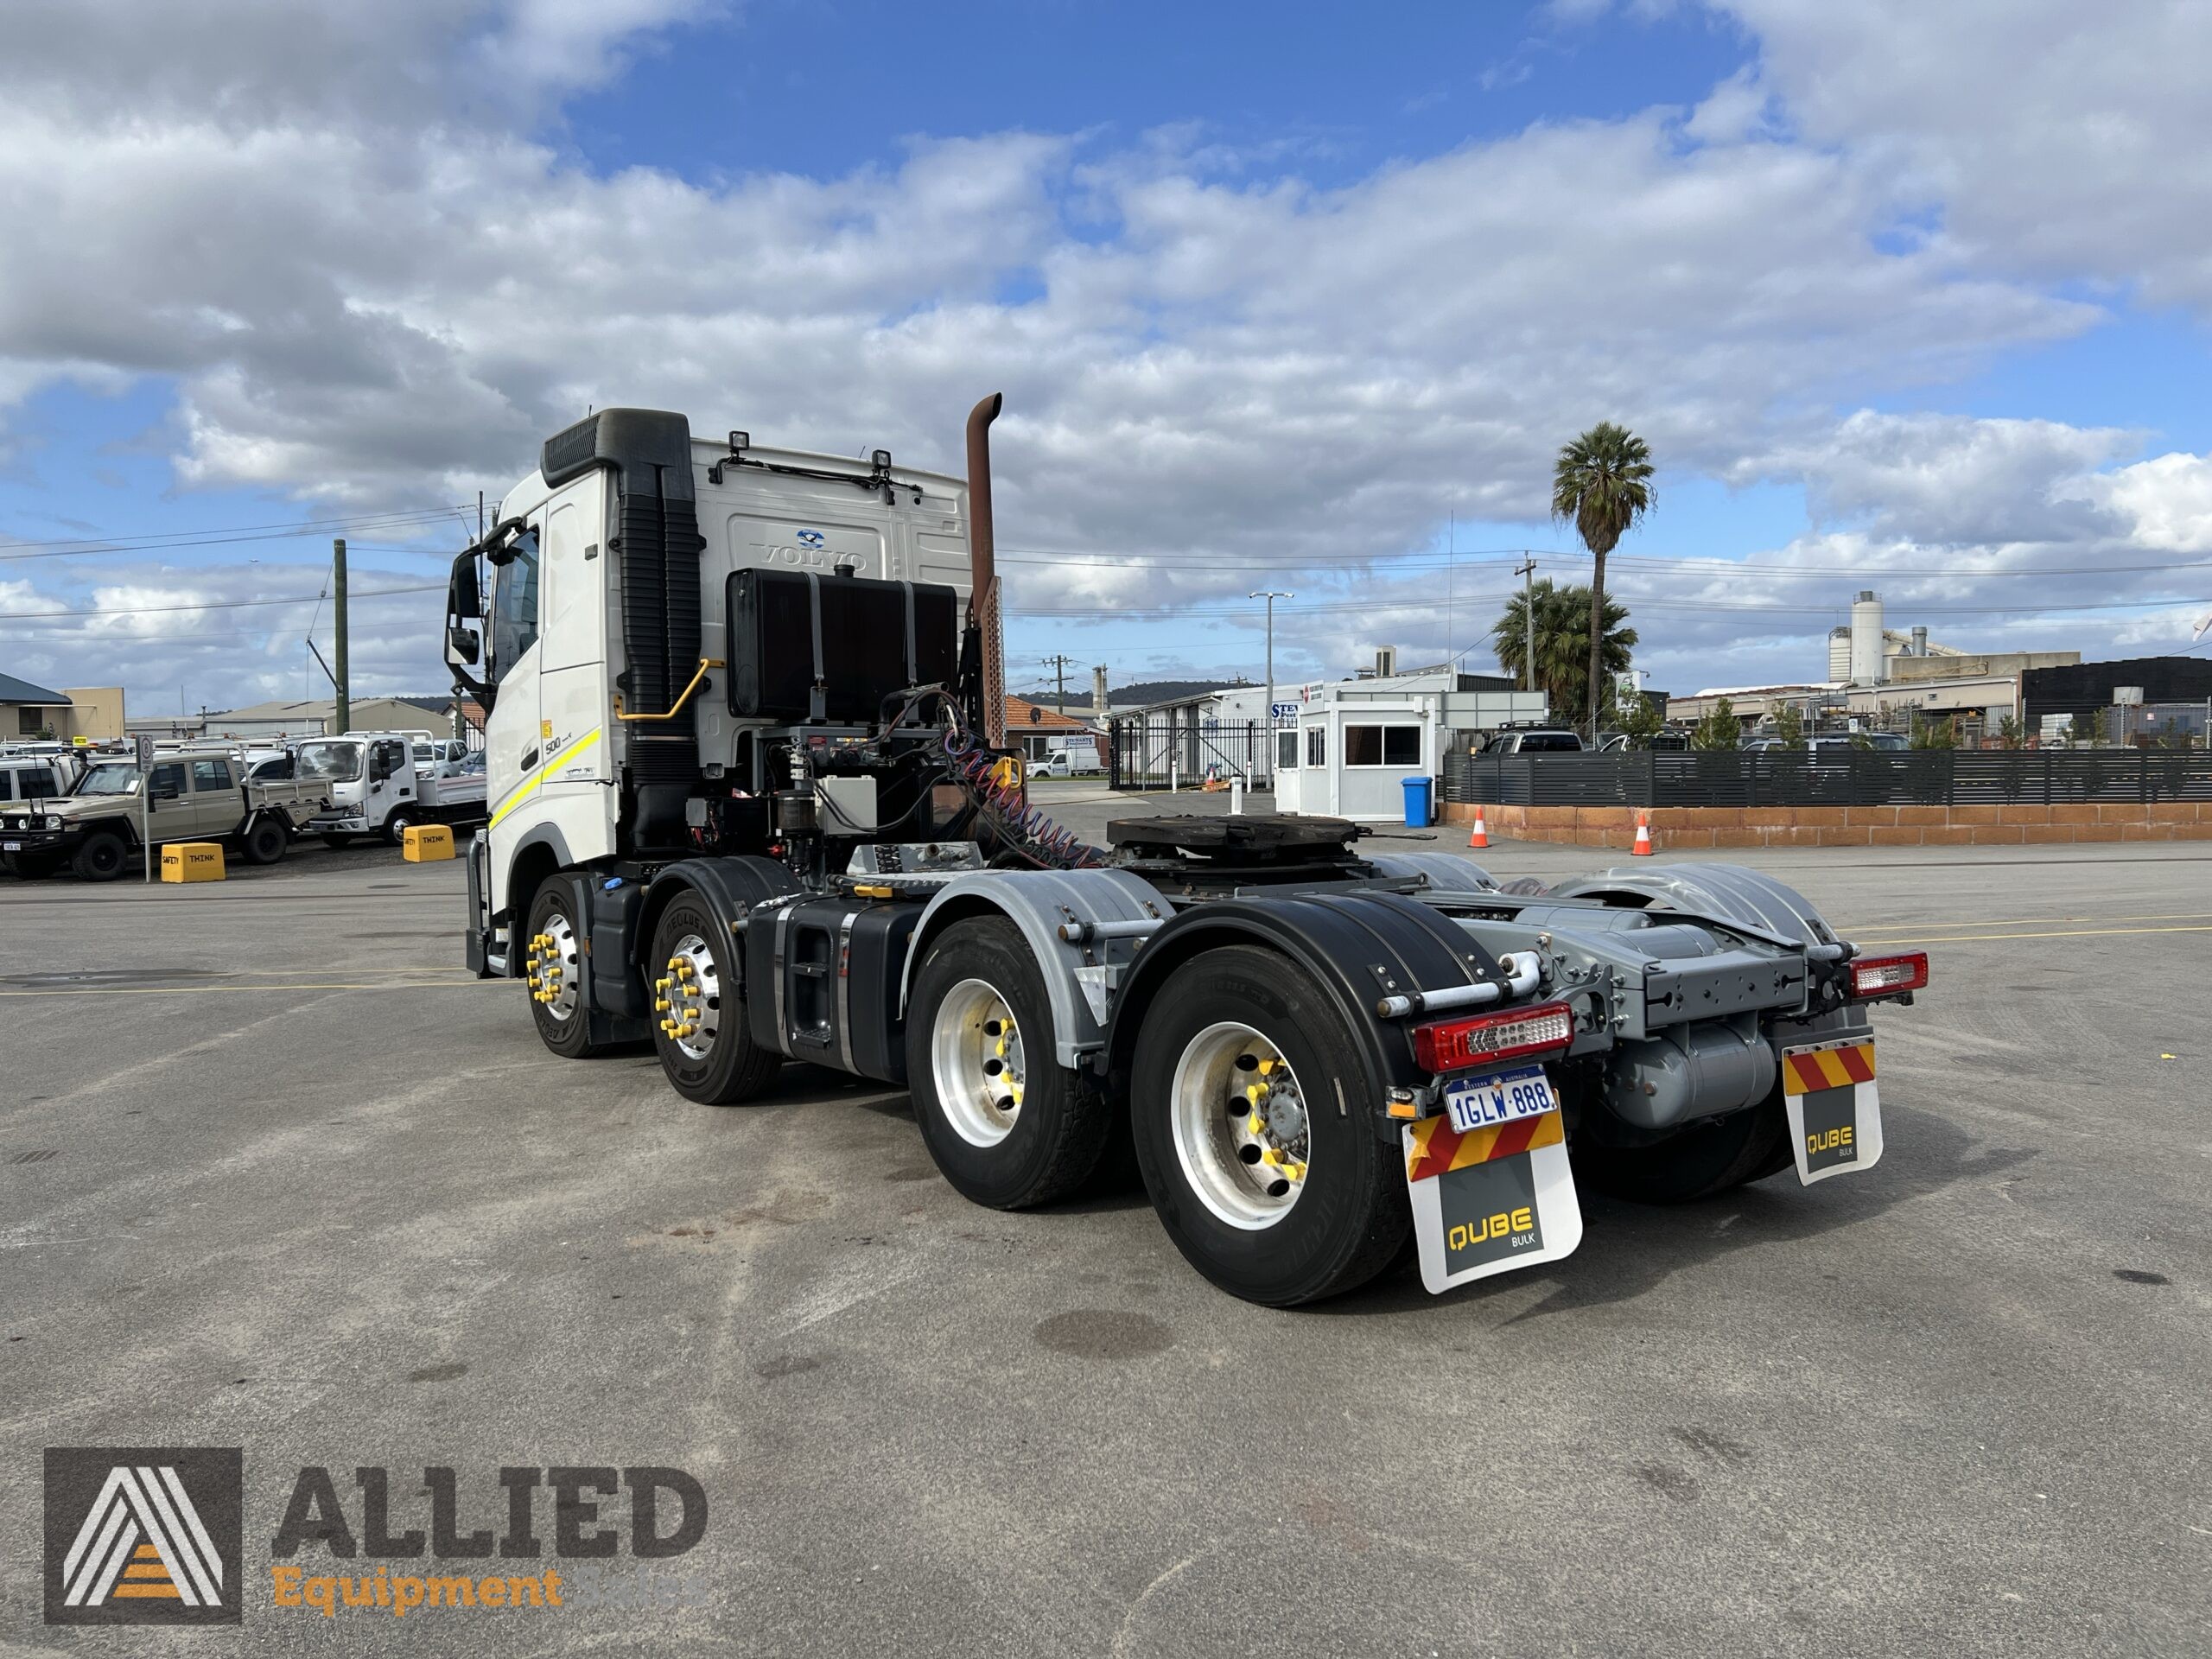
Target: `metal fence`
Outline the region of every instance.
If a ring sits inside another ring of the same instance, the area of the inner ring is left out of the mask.
[[[1225,779],[1240,774],[1255,787],[1264,787],[1273,771],[1268,729],[1262,722],[1175,719],[1163,715],[1118,718],[1109,722],[1109,785],[1117,790],[1167,789],[1203,784],[1210,775]]]
[[[1798,753],[1772,750],[1445,756],[1443,798],[1448,803],[1493,805],[1738,806],[2036,804],[2212,800],[2212,753],[2171,750],[1964,751],[1877,752],[1828,749]]]

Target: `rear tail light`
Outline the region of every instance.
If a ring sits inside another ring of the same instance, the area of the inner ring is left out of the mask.
[[[1929,983],[1929,960],[1926,952],[1910,952],[1858,959],[1850,965],[1851,995],[1854,999],[1869,999],[1923,988]]]
[[[1573,1012],[1565,1002],[1550,1002],[1418,1025],[1411,1032],[1416,1061],[1427,1073],[1442,1073],[1563,1051],[1573,1040]]]

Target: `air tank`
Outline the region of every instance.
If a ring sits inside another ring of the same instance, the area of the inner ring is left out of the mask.
[[[1885,677],[1884,626],[1884,609],[1877,593],[1862,589],[1853,604],[1851,616],[1850,678],[1854,683],[1867,685],[1882,683]]]

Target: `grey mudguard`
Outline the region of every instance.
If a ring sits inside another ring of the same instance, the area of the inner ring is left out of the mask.
[[[1617,893],[1647,896],[1670,908],[1760,929],[1806,945],[1835,945],[1839,939],[1810,901],[1791,888],[1751,868],[1721,863],[1610,869],[1557,884],[1548,895],[1554,898],[1599,897]]]
[[[1419,877],[1433,891],[1495,893],[1499,884],[1481,866],[1452,854],[1437,852],[1376,854],[1368,860],[1380,875],[1393,878]]]
[[[899,997],[902,1015],[907,1007],[914,969],[939,931],[962,919],[994,913],[1003,915],[1020,930],[1041,970],[1052,1012],[1056,1058],[1062,1068],[1075,1069],[1085,1055],[1104,1046],[1113,994],[1137,951],[1138,940],[1130,937],[1072,944],[1059,936],[1064,925],[1166,922],[1174,912],[1157,890],[1134,874],[1114,868],[1068,871],[979,871],[950,882],[925,906],[902,973]]]

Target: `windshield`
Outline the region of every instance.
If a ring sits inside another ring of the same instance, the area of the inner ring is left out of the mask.
[[[139,773],[134,763],[111,762],[93,766],[75,792],[84,795],[124,795],[135,793]]]
[[[356,742],[326,742],[303,744],[297,753],[296,772],[299,779],[345,782],[357,781],[360,777],[362,766],[362,746]]]

